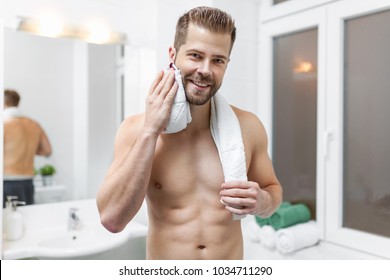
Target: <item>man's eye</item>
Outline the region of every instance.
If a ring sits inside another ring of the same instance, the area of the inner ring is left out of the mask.
[[[200,58],[200,55],[195,53],[193,53],[189,55],[192,57],[195,58]]]

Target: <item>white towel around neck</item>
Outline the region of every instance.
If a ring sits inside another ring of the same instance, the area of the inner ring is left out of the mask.
[[[3,114],[3,120],[7,120],[8,119],[22,117],[23,115],[18,107],[8,107],[4,109]]]
[[[236,115],[231,107],[221,94],[217,93],[211,100],[211,108],[210,127],[211,133],[219,154],[223,170],[225,182],[239,180],[247,181],[245,154],[240,125]],[[192,121],[189,103],[187,102],[181,76],[180,71],[175,67],[175,78],[179,88],[174,100],[172,109],[167,128],[163,133],[167,134],[176,133],[186,128],[188,123]],[[246,217],[246,215],[239,215],[233,214],[233,220],[237,220]]]

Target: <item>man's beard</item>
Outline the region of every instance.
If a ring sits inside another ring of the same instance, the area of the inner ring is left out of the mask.
[[[220,87],[216,85],[215,81],[210,78],[206,77],[203,77],[199,75],[195,75],[194,77],[191,75],[187,75],[183,77],[183,83],[185,91],[187,101],[192,105],[198,105],[198,106],[206,104],[212,97],[216,94]],[[203,91],[194,90],[194,89],[190,90],[187,90],[186,86],[193,81],[201,83],[205,83],[209,85],[208,88]]]

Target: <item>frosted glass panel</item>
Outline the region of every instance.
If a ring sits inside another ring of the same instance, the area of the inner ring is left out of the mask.
[[[276,173],[283,187],[284,200],[292,202],[302,202],[307,204],[315,217],[316,195],[316,140],[317,118],[317,28],[274,38],[274,71],[273,92],[274,96],[273,105],[273,160]]]
[[[345,59],[344,119],[344,167],[343,226],[385,236],[390,236],[390,51],[390,11],[386,11],[345,21]]]

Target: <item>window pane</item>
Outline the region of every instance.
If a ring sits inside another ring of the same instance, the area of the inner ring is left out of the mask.
[[[316,141],[317,117],[317,29],[314,29],[274,38],[274,77],[273,88],[274,92],[273,111],[273,160],[276,173],[283,187],[284,200],[305,203],[311,209],[313,217],[315,217],[316,195]]]
[[[390,10],[349,20],[345,24],[345,48],[344,115],[344,171],[343,226],[385,236],[390,236],[390,100]]]

